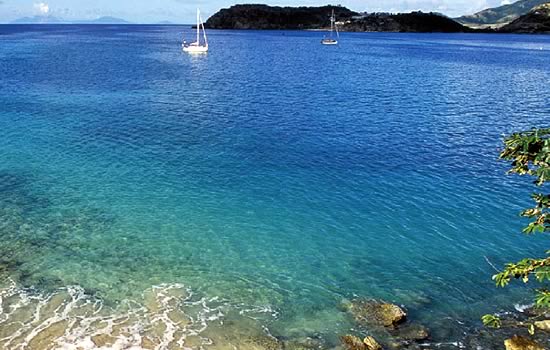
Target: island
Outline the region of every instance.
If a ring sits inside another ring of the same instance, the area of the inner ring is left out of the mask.
[[[340,30],[360,32],[368,31],[403,32],[467,32],[472,30],[441,14],[416,12],[401,14],[377,13],[359,13],[342,6],[300,7],[284,7],[252,4],[248,5],[235,5],[229,8],[220,10],[206,21],[205,27],[211,29],[250,29],[263,30],[267,29],[276,30],[318,30],[327,29],[330,25],[330,15],[333,10]]]
[[[464,17],[460,19],[463,23],[439,13],[418,11],[407,13],[359,13],[342,6],[300,7],[286,7],[251,4],[234,5],[229,8],[222,9],[209,18],[205,23],[205,27],[209,29],[300,30],[327,30],[330,26],[330,14],[334,11],[338,27],[341,31],[358,32],[416,32],[427,33],[431,32],[450,33],[545,33],[550,32],[548,11],[550,3],[538,5],[532,10],[526,9],[525,13],[520,11],[535,0],[519,0],[514,6],[510,5],[499,12],[503,17],[506,13],[508,19],[515,18],[512,22],[508,23],[502,19],[498,26],[492,27],[486,24],[470,26],[462,24],[467,22]],[[467,18],[469,22],[476,18],[480,21],[481,15],[473,15]],[[483,11],[485,15],[499,11],[488,9]],[[510,18],[511,9],[516,9],[515,15]]]
[[[343,31],[362,32],[419,32],[423,33],[432,32],[457,33],[475,31],[441,14],[431,12],[427,13],[416,11],[417,12],[395,14],[381,13],[370,13],[354,17],[352,20],[344,22],[341,27]]]
[[[216,29],[244,29],[277,30],[322,29],[330,26],[330,15],[333,10],[338,21],[348,21],[360,14],[341,6],[301,7],[285,7],[251,4],[245,4],[243,5],[235,5],[226,9],[222,9],[208,19],[205,24],[205,28]]]
[[[101,25],[124,24],[131,24],[131,23],[123,19],[109,16],[105,16],[90,20],[68,20],[61,18],[47,15],[45,16],[41,16],[25,17],[17,19],[11,22],[11,24],[92,24]]]

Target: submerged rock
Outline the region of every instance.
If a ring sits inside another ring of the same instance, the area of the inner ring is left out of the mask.
[[[547,308],[538,307],[534,306],[530,306],[522,310],[522,311],[526,316],[534,318],[550,318],[550,310]]]
[[[347,350],[369,350],[366,345],[359,337],[351,335],[345,335],[340,338],[342,343]]]
[[[382,350],[382,346],[371,336],[368,336],[363,339],[363,343],[365,344],[367,350]]]
[[[505,349],[508,350],[545,350],[545,348],[539,344],[534,341],[522,336],[514,335],[513,337],[504,341]]]
[[[393,327],[406,320],[406,312],[400,307],[394,304],[375,300],[355,300],[350,303],[349,308],[350,313],[352,314],[357,322],[388,327]]]
[[[324,344],[322,340],[310,337],[287,340],[283,342],[283,346],[285,350],[301,350],[320,349],[324,349]]]
[[[399,299],[401,303],[405,305],[409,308],[419,309],[427,306],[433,302],[428,295],[424,291],[415,290],[393,289],[392,292],[392,297]]]
[[[534,322],[535,327],[541,330],[548,331],[550,331],[550,320],[545,320],[541,321],[538,321]]]
[[[252,343],[258,346],[262,349],[269,350],[279,350],[283,348],[281,342],[280,342],[275,338],[271,336],[259,336],[250,339],[251,343]]]
[[[94,345],[99,348],[109,346],[107,345],[111,345],[117,340],[111,336],[107,334],[98,334],[93,336],[92,335],[91,339]]]
[[[429,338],[429,331],[425,326],[418,324],[411,323],[400,327],[396,329],[396,331],[392,333],[400,339],[417,341],[424,340]]]
[[[345,335],[340,338],[342,343],[347,350],[383,350],[382,346],[378,343],[374,337],[370,336],[365,337],[362,341],[359,337],[352,335]]]

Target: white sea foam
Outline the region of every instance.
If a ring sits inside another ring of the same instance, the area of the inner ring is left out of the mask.
[[[514,306],[515,310],[522,313],[526,311],[528,309],[533,307],[535,305],[531,303],[532,304],[514,304]]]
[[[213,344],[213,340],[203,334],[214,321],[223,324],[224,310],[229,306],[216,298],[196,298],[191,290],[180,284],[165,284],[156,286],[144,291],[142,300],[125,300],[113,306],[107,306],[103,300],[91,296],[78,286],[70,286],[51,293],[40,293],[30,289],[20,288],[11,280],[8,286],[0,290],[0,348],[8,350],[39,350],[43,349],[82,350],[162,349],[194,349]],[[277,314],[269,306],[255,307],[237,307],[242,315],[253,318],[262,313],[273,315]]]

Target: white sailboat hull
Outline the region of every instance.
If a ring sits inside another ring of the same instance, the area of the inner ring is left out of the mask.
[[[330,29],[329,36],[322,39],[321,42],[324,45],[336,45],[338,44],[338,40],[334,39],[332,35],[334,31],[336,32],[336,36],[339,37],[338,29],[336,25],[336,22],[334,10],[332,10],[332,13],[330,19],[331,24]]]
[[[206,53],[208,50],[208,46],[206,45],[191,45],[187,46],[183,46],[183,51],[189,53]]]
[[[208,43],[205,28],[200,16],[200,11],[201,10],[197,9],[197,16],[196,37],[196,41],[189,44],[184,41],[182,45],[182,51],[193,54],[196,53],[204,53],[208,52]],[[201,45],[200,37],[200,33],[202,27],[204,41]]]

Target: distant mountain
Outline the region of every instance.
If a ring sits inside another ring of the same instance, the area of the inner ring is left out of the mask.
[[[161,21],[156,23],[158,25],[175,25],[175,23],[168,21]]]
[[[64,19],[52,16],[35,16],[33,17],[24,17],[16,20],[10,23],[17,24],[128,24],[131,23],[122,19],[108,16],[101,17],[93,20],[64,20]]]
[[[350,19],[359,14],[341,6],[305,7],[285,7],[251,4],[235,5],[227,9],[222,9],[208,19],[205,24],[205,27],[215,29],[316,29],[326,27],[330,25],[330,15],[333,9],[336,17],[339,21]]]
[[[85,20],[71,21],[71,23],[82,24],[127,24],[131,23],[123,19],[109,16],[105,16],[92,20]]]
[[[457,21],[468,26],[482,28],[491,26],[494,27],[499,27],[508,23],[529,12],[531,9],[548,1],[549,0],[520,0],[511,4],[505,5],[499,7],[486,9],[477,13],[456,18]]]
[[[536,7],[526,14],[520,17],[508,24],[504,26],[499,30],[502,32],[525,33],[550,33],[550,2],[543,4]]]
[[[60,18],[52,16],[35,16],[31,17],[26,17],[20,18],[11,22],[11,23],[16,24],[36,24],[57,23],[64,23],[64,20]]]

